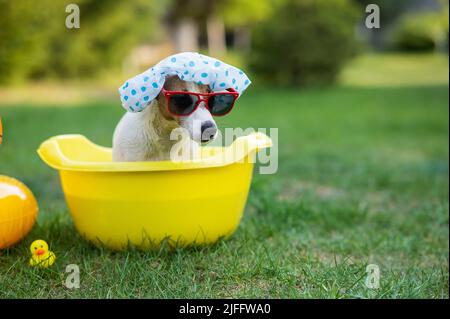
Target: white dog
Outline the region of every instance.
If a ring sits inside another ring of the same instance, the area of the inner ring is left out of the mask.
[[[184,52],[167,57],[152,68],[128,80],[119,90],[121,97],[122,104],[127,111],[116,127],[113,138],[113,161],[158,161],[171,159],[171,152],[175,144],[181,141],[171,136],[175,128],[184,129],[183,143],[188,143],[187,149],[192,153],[197,152],[199,143],[206,143],[214,139],[218,132],[217,126],[212,116],[222,116],[231,111],[237,98],[250,84],[248,77],[239,69],[213,58],[193,52]]]
[[[170,151],[175,143],[180,141],[170,139],[171,134],[174,129],[180,127],[186,130],[189,134],[193,146],[211,141],[217,136],[217,126],[211,114],[205,106],[205,104],[202,100],[194,112],[188,116],[178,117],[168,112],[167,101],[163,93],[160,93],[157,98],[152,101],[150,105],[141,112],[137,113],[132,113],[128,112],[122,117],[115,130],[113,140],[113,161],[147,161],[170,160]],[[164,89],[170,91],[185,91],[201,93],[210,93],[211,91],[207,85],[200,85],[193,82],[188,82],[180,80],[177,76],[171,76],[166,79]]]

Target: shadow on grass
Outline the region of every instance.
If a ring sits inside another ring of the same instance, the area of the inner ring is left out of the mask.
[[[50,136],[67,133],[81,133],[100,145],[110,146],[113,129],[123,113],[118,103],[95,103],[81,107],[0,107],[0,114],[4,123],[5,139],[0,149],[0,173],[18,178],[27,184],[37,197],[41,210],[37,225],[26,239],[17,246],[1,252],[0,265],[0,283],[8,288],[0,292],[0,296],[81,297],[141,297],[146,296],[169,297],[241,296],[324,297],[415,297],[448,296],[448,237],[448,91],[446,86],[371,88],[335,88],[303,90],[289,89],[251,89],[240,99],[234,111],[219,123],[234,127],[275,127],[279,129],[279,172],[274,175],[255,175],[244,218],[235,235],[212,246],[175,249],[162,248],[156,251],[144,252],[134,250],[118,253],[93,246],[81,238],[72,224],[61,190],[57,173],[43,164],[35,152],[39,144]],[[57,256],[57,264],[47,271],[28,268],[29,246],[37,238],[45,239]],[[368,293],[360,280],[368,261],[382,264],[385,276],[382,291]],[[86,291],[69,293],[60,285],[65,276],[65,266],[72,263],[82,266]],[[322,196],[317,188],[301,188],[306,184],[336,190],[343,194],[339,196]],[[335,255],[341,262],[333,265]]]

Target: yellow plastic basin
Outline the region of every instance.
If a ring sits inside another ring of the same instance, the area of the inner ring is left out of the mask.
[[[43,161],[53,168],[59,171],[63,191],[76,228],[83,237],[95,244],[101,244],[117,251],[131,246],[146,249],[157,247],[164,242],[179,246],[214,243],[220,238],[229,236],[236,230],[243,213],[250,185],[256,152],[260,149],[272,146],[270,138],[260,132],[238,138],[229,147],[202,147],[202,159],[198,161],[182,162],[161,161],[157,162],[112,162],[111,149],[96,145],[81,135],[64,135],[53,137],[42,143],[37,152]]]

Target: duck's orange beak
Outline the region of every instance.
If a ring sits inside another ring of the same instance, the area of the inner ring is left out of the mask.
[[[37,255],[39,256],[44,254],[45,252],[45,250],[43,249],[38,249],[36,252]]]

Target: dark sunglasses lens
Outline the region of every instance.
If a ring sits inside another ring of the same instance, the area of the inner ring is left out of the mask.
[[[223,115],[229,112],[231,109],[233,105],[235,98],[232,94],[217,94],[219,95],[212,96],[209,100],[209,108],[212,115]]]
[[[195,108],[196,105],[198,101],[198,97],[196,95],[184,94],[177,94],[170,96],[169,105],[169,109],[171,113],[178,115],[187,115],[191,113]]]

